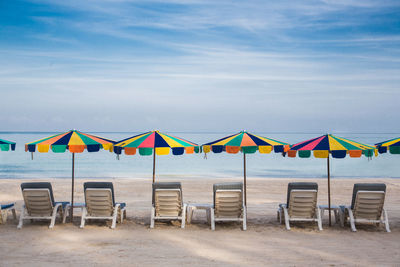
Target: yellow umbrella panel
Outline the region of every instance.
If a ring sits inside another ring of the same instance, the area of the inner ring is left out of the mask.
[[[165,155],[169,154],[172,149],[172,155],[181,155],[185,153],[187,154],[198,153],[200,152],[200,148],[197,144],[184,139],[156,131],[151,131],[124,139],[115,144],[114,148],[114,152],[119,156],[123,150],[126,155],[135,155],[138,150],[140,155],[145,156],[153,155],[153,184],[155,181],[155,163],[156,155]]]
[[[298,143],[291,146],[288,152],[288,157],[296,157],[297,154],[301,158],[309,158],[312,150],[314,157],[319,158],[327,158],[327,166],[328,188],[328,197],[329,219],[329,224],[331,227],[331,217],[330,184],[330,164],[329,157],[332,156],[332,158],[344,158],[348,155],[351,157],[360,157],[363,155],[370,158],[374,155],[377,156],[377,150],[372,146],[364,144],[340,137],[335,136],[330,134],[327,134],[322,136]]]
[[[75,130],[70,130],[70,131],[63,133],[58,134],[38,140],[25,144],[25,152],[32,152],[32,160],[33,158],[33,152],[37,151],[41,153],[47,153],[51,149],[55,153],[62,153],[68,150],[68,151],[72,153],[72,180],[71,203],[72,207],[74,203],[74,179],[75,153],[82,153],[85,149],[89,152],[96,152],[102,149],[112,151],[113,145],[115,141],[92,135],[88,134]],[[71,210],[70,215],[72,223],[73,213],[73,207]]]
[[[282,153],[289,150],[289,144],[283,142],[268,138],[252,134],[245,131],[240,132],[223,138],[212,142],[207,143],[202,145],[203,151],[208,154],[211,151],[215,153],[220,153],[224,151],[228,153],[237,154],[240,150],[243,154],[243,159],[244,169],[243,167],[244,175],[244,185],[245,205],[247,205],[246,184],[246,154],[254,153],[257,151],[264,154],[269,153],[273,150],[277,153]]]

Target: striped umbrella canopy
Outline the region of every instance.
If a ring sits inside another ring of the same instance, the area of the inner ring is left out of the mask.
[[[138,149],[139,155],[146,156],[153,155],[153,184],[155,181],[155,161],[156,155],[165,155],[169,154],[172,149],[172,155],[181,155],[185,153],[187,154],[198,153],[200,152],[200,146],[197,144],[184,139],[156,131],[149,131],[120,141],[114,145],[114,151],[117,155],[121,154],[123,149],[126,155],[135,155]]]
[[[240,151],[243,153],[244,175],[244,191],[245,205],[247,205],[246,180],[246,154],[250,154],[254,153],[258,150],[262,154],[270,153],[273,149],[275,153],[282,153],[289,150],[290,147],[288,143],[286,143],[272,139],[252,134],[245,131],[240,132],[223,138],[215,141],[204,144],[202,146],[204,153],[208,153],[211,151],[215,153],[220,153],[224,151],[228,153],[235,154]]]
[[[37,151],[41,153],[47,153],[51,149],[55,153],[62,153],[68,150],[68,151],[72,153],[72,184],[71,203],[72,207],[74,203],[74,173],[75,153],[82,153],[85,149],[89,152],[96,152],[102,149],[108,150],[112,152],[113,145],[115,141],[107,139],[93,135],[88,134],[75,130],[70,130],[70,131],[63,133],[58,134],[38,140],[25,144],[25,152],[32,152],[32,160],[33,158],[33,152]],[[73,207],[71,209],[70,215],[72,223],[73,214]]]
[[[75,130],[70,130],[70,131],[63,133],[58,134],[38,140],[25,144],[25,151],[30,152],[35,152],[37,147],[38,152],[43,153],[47,153],[50,149],[55,153],[62,153],[68,150],[72,153],[82,153],[85,149],[89,152],[97,152],[102,148],[108,150],[112,152],[112,148],[115,141],[92,135],[88,134]]]
[[[11,150],[14,151],[16,146],[16,143],[14,142],[9,141],[1,139],[0,140],[0,150],[3,151],[9,151],[11,146]]]
[[[400,138],[395,138],[390,140],[389,140],[375,144],[376,148],[377,148],[379,153],[386,153],[389,147],[389,152],[392,154],[400,154]]]
[[[376,152],[375,147],[357,142],[347,139],[340,137],[334,136],[330,134],[327,134],[322,136],[305,141],[292,145],[288,153],[288,157],[296,157],[297,150],[299,158],[307,158],[311,156],[311,151],[313,151],[314,157],[319,158],[329,158],[329,154],[334,158],[345,158],[347,154],[351,157],[360,157],[364,155],[368,157],[372,157]]]
[[[327,134],[322,136],[298,143],[291,146],[288,152],[288,157],[296,157],[296,153],[301,158],[310,158],[312,150],[314,157],[319,158],[327,158],[327,166],[328,188],[328,197],[329,219],[329,224],[331,227],[331,212],[330,189],[330,155],[334,158],[344,158],[348,155],[353,158],[360,157],[364,155],[370,159],[374,154],[377,156],[377,151],[375,147],[357,142],[344,138],[335,136],[330,134]]]

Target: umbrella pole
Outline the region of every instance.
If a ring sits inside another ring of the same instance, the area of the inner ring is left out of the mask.
[[[329,156],[328,154],[327,162],[327,166],[328,182],[328,201],[329,217],[329,226],[331,226],[331,203],[330,186],[330,161]]]
[[[71,224],[73,221],[73,214],[74,198],[74,167],[75,157],[75,153],[72,153],[72,183],[71,200],[70,217]]]
[[[246,153],[243,153],[243,157],[244,169],[244,199],[245,205],[247,208],[247,199],[246,184]]]
[[[155,148],[153,148],[153,185],[155,182]]]

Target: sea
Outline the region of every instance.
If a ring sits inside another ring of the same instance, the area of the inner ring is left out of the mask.
[[[0,179],[16,179],[71,178],[72,160],[72,154],[68,152],[64,153],[33,153],[33,160],[31,153],[24,151],[25,144],[57,133],[55,132],[0,132],[0,139],[6,139],[17,143],[15,151],[0,151]],[[179,156],[169,155],[156,156],[156,177],[169,179],[212,178],[243,177],[243,157],[242,153],[234,154],[223,153],[216,154],[212,153],[185,154]],[[118,160],[116,155],[108,151],[101,150],[97,152],[86,152],[75,154],[75,178],[152,178],[153,156],[127,155],[121,154]],[[253,154],[246,154],[247,177],[272,178],[325,178],[327,174],[327,164],[326,159],[308,158],[293,158],[283,157],[281,153],[261,154],[257,152]],[[366,157],[356,158],[330,159],[331,178],[400,178],[400,155],[394,155],[387,153],[370,159]],[[388,133],[336,133],[335,135],[363,143],[372,145],[379,142],[398,137],[400,134]],[[198,144],[202,144],[222,138],[233,133],[223,132],[168,132],[169,134],[189,140]],[[321,133],[301,133],[253,132],[256,134],[292,144],[323,135]],[[91,132],[91,134],[118,141],[139,134],[135,132]]]

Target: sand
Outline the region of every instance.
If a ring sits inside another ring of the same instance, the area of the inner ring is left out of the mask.
[[[155,229],[149,229],[151,198],[151,182],[147,179],[108,179],[114,182],[117,201],[123,201],[127,203],[128,220],[111,230],[108,223],[97,222],[87,224],[83,230],[79,228],[79,213],[75,212],[76,216],[74,223],[61,224],[58,220],[53,230],[48,229],[48,222],[26,222],[22,230],[16,230],[16,224],[10,215],[6,224],[0,225],[0,266],[71,266],[75,265],[94,266],[110,265],[145,266],[163,265],[167,266],[186,265],[213,266],[253,266],[272,265],[295,266],[320,265],[400,266],[400,179],[332,179],[332,204],[350,204],[352,189],[354,182],[384,182],[387,186],[387,195],[385,205],[390,219],[391,233],[386,233],[383,228],[370,225],[359,225],[356,233],[351,232],[349,226],[342,228],[338,225],[329,226],[327,213],[323,220],[324,231],[318,231],[316,224],[306,223],[292,225],[292,230],[288,231],[276,221],[276,211],[278,204],[285,201],[287,185],[289,181],[304,181],[305,179],[292,179],[248,178],[248,230],[243,232],[237,223],[216,224],[216,231],[211,231],[205,220],[205,214],[202,210],[195,213],[192,224],[187,225],[185,229],[180,229],[179,223],[156,223]],[[216,182],[239,181],[239,179],[216,179],[178,179],[182,182],[184,201],[191,203],[212,203],[212,184]],[[18,215],[22,200],[19,184],[25,180],[0,179],[0,199],[2,203],[9,201],[17,201]],[[56,201],[70,200],[70,179],[45,179],[52,183]],[[319,183],[319,204],[327,204],[327,192],[326,179],[306,179]],[[75,199],[78,203],[83,201],[83,182],[88,179],[77,179]],[[172,181],[163,177],[162,181]]]

